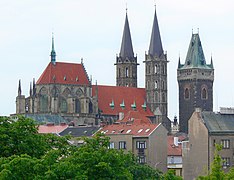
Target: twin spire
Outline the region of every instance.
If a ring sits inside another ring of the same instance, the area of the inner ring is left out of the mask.
[[[149,49],[149,54],[153,56],[157,56],[159,57],[163,54],[163,50],[161,38],[159,28],[156,11],[156,7],[154,16],[152,32],[151,37]],[[120,57],[124,58],[128,57],[129,59],[133,57],[134,57],[131,35],[129,25],[127,11],[126,14],[124,29],[123,34],[121,47],[120,52]]]

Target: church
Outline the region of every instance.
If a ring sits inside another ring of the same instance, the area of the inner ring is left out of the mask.
[[[90,125],[94,126],[114,123],[117,119],[123,119],[126,114],[130,111],[137,111],[150,119],[153,123],[157,124],[162,123],[170,133],[171,126],[171,122],[168,116],[168,96],[167,73],[167,63],[168,65],[167,55],[163,49],[159,27],[156,10],[155,8],[151,37],[148,50],[145,56],[145,88],[138,88],[137,83],[137,65],[138,67],[137,57],[134,53],[127,11],[126,13],[122,41],[119,53],[114,64],[116,68],[116,85],[112,86],[92,84],[82,60],[81,63],[70,63],[57,61],[54,42],[54,37],[52,37],[52,46],[50,62],[37,80],[33,79],[33,83],[30,86],[30,93],[29,97],[25,97],[21,90],[21,81],[19,81],[18,90],[18,95],[16,98],[16,114],[21,114],[41,121],[46,124],[52,119],[63,121],[77,125]],[[212,110],[213,104],[213,73],[214,75],[213,63],[207,66],[200,41],[199,34],[193,34],[190,44],[185,64],[181,64],[179,59],[177,74],[179,89],[179,109],[180,131],[187,132],[187,122],[195,107],[201,107],[206,110]]]

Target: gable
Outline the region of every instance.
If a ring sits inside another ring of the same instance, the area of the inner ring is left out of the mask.
[[[89,85],[90,83],[87,75],[83,65],[82,64],[68,63],[60,62],[56,62],[56,64],[54,64],[50,62],[44,71],[41,75],[37,82],[37,84],[50,84],[54,83],[59,84],[66,84],[85,85]]]

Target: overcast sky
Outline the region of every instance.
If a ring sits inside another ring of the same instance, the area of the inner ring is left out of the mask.
[[[17,95],[18,81],[21,78],[23,95],[29,96],[29,85],[33,78],[37,80],[50,61],[51,41],[52,32],[54,32],[55,42],[55,48],[57,55],[57,61],[80,63],[81,58],[83,58],[86,69],[89,75],[92,75],[93,83],[97,80],[98,84],[107,85],[115,85],[115,68],[116,54],[119,54],[125,18],[126,8],[127,3],[129,21],[132,38],[134,53],[137,54],[139,65],[138,68],[138,83],[139,87],[144,87],[145,82],[144,63],[143,65],[145,51],[148,51],[154,14],[154,0],[35,0],[0,0],[0,80],[1,84],[0,93],[0,115],[8,115],[15,112],[15,99]],[[199,33],[207,63],[209,63],[212,55],[215,69],[214,94],[214,110],[218,111],[220,107],[234,107],[234,58],[233,54],[234,50],[234,0],[156,0],[157,6],[157,13],[163,46],[168,55],[168,88],[169,118],[173,119],[173,115],[178,115],[178,98],[177,71],[178,59],[180,54],[182,64],[184,63],[193,29],[193,33],[197,33],[199,27]]]

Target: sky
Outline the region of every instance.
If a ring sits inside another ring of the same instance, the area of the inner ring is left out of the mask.
[[[120,48],[127,7],[130,28],[134,52],[137,56],[139,64],[138,69],[138,87],[144,87],[145,81],[144,64],[145,52],[148,51],[153,22],[155,3],[164,52],[167,51],[168,62],[168,110],[169,118],[172,119],[176,114],[178,117],[178,95],[177,72],[178,59],[181,58],[181,63],[184,63],[192,33],[199,33],[207,63],[210,63],[211,55],[213,60],[215,70],[214,91],[213,97],[214,101],[214,111],[219,111],[219,107],[234,107],[234,58],[233,54],[234,50],[234,0],[228,0],[155,0],[60,0],[0,0],[0,80],[1,84],[0,93],[0,115],[7,115],[15,113],[15,99],[17,95],[18,81],[21,79],[22,93],[28,97],[30,83],[34,78],[37,80],[50,61],[51,42],[53,31],[55,40],[55,48],[57,55],[57,61],[67,62],[80,63],[82,57],[86,69],[94,85],[96,81],[101,85],[115,85],[116,81],[114,64],[116,60],[116,56],[119,52]]]

